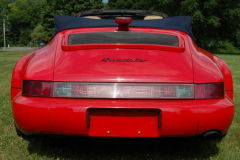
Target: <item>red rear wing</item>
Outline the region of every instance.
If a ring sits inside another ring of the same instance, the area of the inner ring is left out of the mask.
[[[71,32],[66,33],[62,40],[62,50],[67,51],[77,50],[94,49],[138,49],[157,50],[161,50],[179,52],[184,52],[185,50],[184,40],[181,36],[177,35],[169,35],[169,36],[176,37],[174,38],[178,40],[177,45],[176,44],[172,45],[158,43],[158,39],[155,39],[158,37],[153,37],[150,35],[159,35],[168,36],[167,34],[153,33],[149,33],[150,36],[147,37],[146,35],[142,36],[147,38],[148,39],[135,38],[133,41],[129,40],[131,41],[127,40],[130,38],[126,37],[125,36],[126,41],[125,42],[122,38],[118,43],[117,39],[117,35],[112,41],[105,38],[105,40],[101,35],[99,39],[97,39],[93,36],[92,40],[87,37],[88,39],[84,38],[84,37],[77,43],[70,43],[69,41],[69,37],[75,35],[87,34],[91,35],[93,33],[99,34],[98,33],[116,34],[116,33],[121,36],[121,34],[131,33],[138,34],[145,34],[145,33],[133,31],[127,32],[95,32],[97,31],[91,32],[78,32],[78,33],[69,31]],[[162,37],[165,39],[169,41],[171,41],[171,37],[170,39],[167,37]],[[150,39],[154,39],[152,43],[148,41],[152,41]],[[89,40],[89,45],[88,43]]]

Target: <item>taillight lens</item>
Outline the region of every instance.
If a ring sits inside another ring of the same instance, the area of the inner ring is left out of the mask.
[[[111,98],[120,99],[219,99],[224,98],[225,94],[224,83],[219,83],[197,84],[172,84],[150,83],[86,83],[64,82],[49,82],[33,81],[23,80],[22,91],[22,96],[45,97],[54,97],[77,98],[106,98],[113,99]]]
[[[209,83],[207,84],[195,84],[195,99],[219,99],[224,98],[225,94],[224,96],[225,92],[224,83]]]
[[[25,96],[42,97],[52,97],[53,86],[53,82],[49,82],[33,81],[23,80],[22,85],[22,95]]]
[[[54,82],[54,92],[53,97],[88,98],[106,98],[127,99],[194,99],[194,84],[167,84],[145,83],[84,83]]]

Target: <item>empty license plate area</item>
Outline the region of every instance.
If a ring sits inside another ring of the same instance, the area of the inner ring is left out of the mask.
[[[156,109],[90,109],[88,110],[87,119],[87,126],[89,129],[88,135],[91,136],[106,136],[131,137],[156,137],[160,136],[161,120],[161,114],[160,110]]]

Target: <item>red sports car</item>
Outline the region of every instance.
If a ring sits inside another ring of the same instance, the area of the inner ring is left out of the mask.
[[[197,136],[202,135],[207,138],[216,138],[225,135],[231,124],[234,114],[233,91],[233,84],[230,69],[224,61],[216,56],[198,47],[195,43],[191,28],[192,18],[188,16],[169,17],[164,14],[156,12],[135,10],[96,10],[79,13],[76,17],[59,15],[55,15],[55,31],[48,45],[24,56],[17,63],[13,72],[11,88],[11,97],[13,114],[16,128],[18,134],[57,134],[102,137],[153,137],[176,136]]]

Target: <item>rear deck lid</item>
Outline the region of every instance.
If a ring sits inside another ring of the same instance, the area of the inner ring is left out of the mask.
[[[63,51],[59,53],[58,57],[55,62],[54,81],[84,82],[154,82],[159,83],[161,82],[166,83],[193,83],[193,74],[191,58],[187,52],[183,52],[163,51],[159,50],[137,49],[89,49],[85,50]]]
[[[193,83],[193,73],[191,57],[189,51],[185,49],[183,38],[178,35],[174,35],[173,33],[165,34],[166,30],[160,33],[147,32],[137,32],[133,29],[129,32],[116,32],[115,28],[108,28],[104,30],[114,30],[110,32],[103,31],[93,32],[84,32],[82,28],[80,33],[73,33],[70,31],[64,35],[62,43],[62,50],[58,52],[55,62],[54,81],[79,82],[153,82],[160,83],[158,82],[169,83]]]

